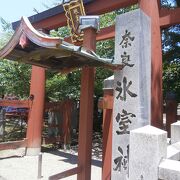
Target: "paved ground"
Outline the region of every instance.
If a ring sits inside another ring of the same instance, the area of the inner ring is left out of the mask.
[[[0,180],[37,180],[37,177],[38,157],[36,156],[32,157],[14,157],[2,159],[0,159]],[[49,176],[56,174],[75,167],[77,166],[77,156],[75,153],[71,152],[65,152],[58,150],[54,151],[52,151],[43,153],[42,170],[42,180],[47,180]],[[101,161],[97,160],[92,160],[92,175],[91,179],[94,180],[101,180]],[[65,180],[76,180],[76,175],[66,178],[63,179]]]

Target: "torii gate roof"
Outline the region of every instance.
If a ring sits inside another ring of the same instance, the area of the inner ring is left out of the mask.
[[[0,59],[6,58],[10,60],[22,62],[47,68],[54,70],[60,71],[84,67],[85,66],[91,66],[98,67],[100,66],[114,69],[118,66],[112,63],[111,59],[104,59],[100,58],[93,52],[66,42],[62,38],[56,37],[52,37],[42,32],[40,32],[35,29],[34,28],[26,17],[22,17],[21,22],[19,26],[10,40],[0,51]]]

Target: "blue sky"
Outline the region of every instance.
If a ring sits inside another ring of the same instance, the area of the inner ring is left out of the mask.
[[[0,16],[8,22],[13,22],[18,20],[23,16],[30,16],[36,14],[33,10],[34,8],[38,10],[38,12],[40,12],[44,10],[46,10],[46,8],[43,4],[43,3],[50,6],[50,8],[53,3],[54,2],[58,2],[55,0],[1,0],[0,5]]]

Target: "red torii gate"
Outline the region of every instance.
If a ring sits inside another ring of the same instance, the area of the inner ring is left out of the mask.
[[[114,10],[136,4],[138,3],[140,8],[151,18],[152,36],[152,78],[151,85],[152,93],[151,108],[152,106],[151,119],[152,125],[158,127],[162,127],[162,60],[161,39],[161,29],[168,27],[172,25],[180,23],[180,19],[176,17],[180,17],[180,8],[171,9],[161,8],[160,4],[160,0],[150,0],[152,1],[144,0],[123,0],[119,1],[115,0],[108,1],[110,0],[84,0],[85,8],[87,15],[101,14],[113,11]],[[39,19],[31,22],[36,29],[43,29],[48,30],[55,29],[67,25],[66,20],[67,22],[64,12],[61,8],[53,14],[53,8],[37,15],[30,17],[30,19]],[[100,33],[97,34],[96,39],[97,41],[109,39],[114,38],[115,34],[115,26],[111,26],[101,29]],[[17,26],[18,22],[14,22],[13,25],[14,29]],[[66,41],[70,41],[70,37],[65,39]],[[44,14],[45,18],[42,18]]]
[[[162,60],[161,37],[161,29],[172,25],[180,23],[180,19],[176,17],[180,17],[180,8],[172,9],[174,10],[162,9],[160,6],[160,0],[110,0],[95,0],[97,1],[89,0],[85,0],[85,8],[88,15],[101,14],[132,5],[138,3],[140,8],[151,18],[151,24],[152,32],[151,37],[152,41],[152,47],[151,54],[152,59],[151,64],[152,68],[151,79],[151,124],[157,127],[162,127]],[[67,175],[77,173],[79,174],[78,178],[79,180],[90,179],[90,169],[91,137],[92,132],[88,131],[88,127],[93,125],[90,118],[93,115],[87,116],[82,112],[87,112],[89,107],[92,102],[89,100],[89,105],[83,107],[85,111],[81,111],[81,116],[85,118],[86,122],[80,124],[85,127],[80,137],[80,142],[84,142],[82,138],[86,139],[89,144],[86,144],[86,150],[88,150],[88,154],[83,150],[84,146],[80,146],[79,153],[83,159],[79,158],[81,164],[82,161],[81,171],[79,169],[75,169],[75,171],[69,171],[69,173],[64,173]],[[42,112],[41,105],[43,104],[44,94],[45,70],[41,68],[34,66],[32,70],[31,87],[31,93],[35,94],[37,99],[33,106],[35,112],[31,118],[41,122],[42,116]],[[56,14],[52,16],[46,16],[45,20],[42,17],[37,21],[32,22],[34,27],[37,29],[42,29],[49,30],[64,26],[66,25],[66,18],[61,8],[61,12]],[[102,29],[96,37],[97,41],[106,39],[113,38],[115,34],[114,31],[114,26],[113,26]],[[103,162],[104,165],[103,168],[106,168],[106,171],[103,171],[103,179],[110,179],[110,176],[108,176],[111,170],[111,158]],[[83,44],[91,49],[95,49],[95,40],[91,39],[92,45],[88,44],[88,42],[92,36],[95,36],[92,31],[87,32],[88,38]],[[88,89],[87,94],[83,94],[87,99],[91,99],[93,88],[91,83],[87,84]],[[41,124],[40,122],[40,126],[36,127],[38,134],[33,134],[33,138],[37,138],[38,144],[41,136],[40,132],[41,128],[40,129]],[[89,78],[89,82],[92,81],[93,77],[85,76],[84,77],[81,83],[82,87],[86,86],[85,81]],[[104,148],[104,157],[110,156],[112,150]],[[43,84],[37,84],[37,73],[39,79]],[[87,73],[89,70],[93,74],[93,69],[84,69]],[[104,129],[104,133],[108,133],[108,127]],[[32,17],[32,19],[38,16],[41,16],[41,13]],[[107,138],[111,139],[111,132]],[[71,40],[68,37],[67,40]],[[108,141],[105,138],[104,141]],[[87,162],[82,162],[85,160]],[[47,11],[50,13],[50,10]],[[111,114],[108,115],[111,117]],[[16,24],[15,22],[14,28]]]

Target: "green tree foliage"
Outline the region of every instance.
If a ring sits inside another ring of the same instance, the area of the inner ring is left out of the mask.
[[[163,30],[162,33],[162,43],[163,63],[163,83],[164,97],[165,97],[167,93],[172,92],[176,94],[177,96],[177,101],[180,102],[180,83],[179,79],[180,75],[180,25],[176,25],[171,27],[170,27]],[[180,7],[180,1],[178,0],[162,0],[162,6],[166,7],[167,8],[173,8]]]
[[[179,88],[179,84],[178,79],[180,76],[179,57],[180,59],[179,50],[179,35],[180,29],[178,25],[162,31],[163,55],[163,66],[164,70],[163,75],[163,82],[164,95],[168,91],[174,91],[178,94],[180,93]],[[22,97],[27,97],[29,93],[29,89],[30,73],[31,69],[29,65],[21,64],[16,63],[3,60],[0,65],[0,81],[1,79],[0,87],[1,93],[14,93],[18,94]],[[46,93],[47,99],[55,101],[68,98],[79,99],[80,91],[80,81],[81,71],[77,70],[66,75],[62,75],[58,73],[47,71]],[[108,13],[104,14],[100,16],[100,24],[101,28],[107,27],[115,24],[115,17],[120,14],[130,11],[137,8],[137,5],[135,5],[130,7],[121,9]],[[114,39],[110,39],[112,40],[108,40],[97,42],[97,47],[96,52],[100,57],[109,58],[113,58],[114,54]],[[98,99],[98,97],[102,96],[103,91],[102,91],[104,79],[112,75],[113,71],[102,68],[97,68],[96,72],[95,85],[95,95]],[[0,41],[0,45],[1,47],[8,41],[12,34],[12,30],[10,24],[1,18],[0,20],[5,34]],[[62,27],[51,31],[51,36],[58,36],[63,38],[70,35],[70,30],[66,27]],[[171,8],[179,5],[179,1],[171,0],[162,0],[162,5]]]
[[[79,99],[80,91],[80,71],[75,71],[68,74],[64,75],[57,73],[53,74],[52,76],[47,79],[46,84],[46,88],[47,98],[52,101],[54,101],[66,99],[70,98],[71,99]],[[49,71],[48,75],[50,73]]]
[[[4,61],[0,61],[0,91],[1,95],[6,94],[12,94],[16,95],[21,98],[24,98],[29,96],[29,87],[30,67],[27,65],[23,64],[19,64],[19,63],[6,60],[2,60]]]
[[[163,82],[164,96],[165,96],[167,92],[172,92],[176,93],[179,102],[180,100],[180,84],[179,80],[180,74],[180,33],[180,25],[176,25],[176,26],[169,28],[163,31],[162,41],[163,53]]]
[[[4,46],[10,39],[13,33],[13,31],[11,27],[11,24],[7,22],[1,17],[0,18],[0,24],[3,32],[1,33],[0,40],[0,48]]]
[[[3,59],[4,60],[0,60],[0,95],[7,94],[13,94],[18,96],[21,98],[27,98],[29,95],[29,90],[30,74],[31,68],[29,65],[23,64],[19,64],[19,63]],[[0,18],[1,25],[3,30],[3,34],[1,35],[0,42],[0,48],[1,48],[8,42],[11,37],[13,33],[13,31],[11,27],[11,24],[7,22],[2,18]]]

